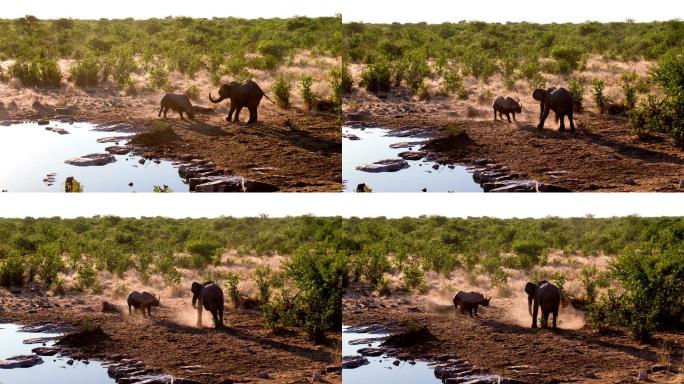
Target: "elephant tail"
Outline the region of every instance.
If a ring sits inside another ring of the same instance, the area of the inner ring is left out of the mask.
[[[263,95],[263,96],[272,103],[275,104],[275,102],[268,97],[264,92]]]

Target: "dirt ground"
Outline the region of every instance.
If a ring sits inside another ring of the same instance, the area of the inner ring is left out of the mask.
[[[643,191],[684,191],[684,161],[684,151],[673,147],[666,135],[657,133],[641,141],[631,133],[627,117],[596,114],[589,86],[585,89],[583,104],[586,112],[575,116],[576,133],[560,132],[551,114],[542,130],[538,130],[539,104],[531,98],[532,91],[525,81],[518,80],[514,91],[507,90],[500,75],[496,75],[486,84],[470,76],[463,79],[469,95],[467,100],[461,100],[454,96],[439,96],[439,79],[428,80],[432,97],[427,101],[419,100],[405,87],[397,87],[381,98],[370,94],[358,86],[362,67],[353,65],[352,73],[357,85],[345,98],[344,107],[347,121],[360,121],[393,129],[418,128],[438,137],[446,134],[448,125],[464,131],[471,140],[466,142],[460,140],[455,146],[443,148],[437,152],[441,162],[466,164],[475,159],[488,159],[508,166],[512,172],[574,191]],[[605,95],[612,102],[619,102],[624,97],[619,85],[621,70],[634,69],[640,76],[645,76],[651,62],[621,63],[593,57],[588,61],[588,70],[578,75],[586,79],[600,78],[606,81]],[[523,113],[517,115],[517,123],[493,121],[492,100],[497,96],[510,96],[521,101]],[[545,74],[548,86],[567,87],[568,78]]]
[[[372,294],[362,285],[356,285],[347,291],[343,300],[344,316],[343,320],[346,325],[380,324],[390,326],[425,325],[438,340],[415,344],[407,350],[411,355],[428,359],[439,354],[445,354],[466,359],[475,365],[505,377],[532,383],[583,382],[600,383],[623,383],[636,382],[639,372],[647,370],[657,364],[665,364],[679,370],[679,375],[667,371],[649,374],[650,382],[679,383],[683,381],[684,333],[680,331],[660,332],[653,344],[638,344],[628,335],[618,331],[604,336],[588,328],[555,330],[546,329],[534,330],[519,324],[501,302],[494,298],[489,307],[479,307],[480,318],[473,318],[455,313],[453,306],[435,303],[427,297],[404,294],[396,294],[389,297],[381,297]],[[564,318],[564,308],[560,309],[559,319]]]
[[[68,118],[78,121],[113,124],[127,123],[147,132],[157,127],[170,127],[178,137],[172,142],[152,147],[138,147],[145,156],[174,160],[189,156],[214,162],[218,170],[278,186],[281,191],[319,191],[326,192],[341,191],[341,132],[338,117],[332,114],[306,111],[298,98],[299,88],[293,84],[293,107],[282,109],[263,98],[259,110],[258,124],[247,125],[248,111],[243,109],[240,123],[225,122],[229,107],[229,100],[213,105],[208,98],[209,91],[216,97],[218,88],[208,82],[208,75],[204,69],[192,81],[175,74],[171,80],[176,93],[181,93],[190,86],[195,86],[199,92],[198,99],[192,101],[193,105],[215,109],[215,114],[198,114],[194,120],[180,120],[177,113],[169,111],[167,119],[157,118],[162,91],[153,91],[145,88],[145,78],[136,79],[139,89],[136,94],[128,95],[116,89],[115,85],[107,83],[94,89],[82,90],[64,80],[60,89],[33,89],[20,86],[13,80],[7,83],[0,83],[0,99],[8,109],[0,112],[0,120],[28,120],[53,119],[60,115],[56,108],[68,108]],[[327,72],[322,68],[295,68],[290,70],[294,79],[298,72],[314,74],[314,91],[323,98],[327,89]],[[272,74],[260,73],[254,79],[273,100],[271,89]],[[13,101],[18,105],[16,109],[8,108]],[[38,100],[39,108],[33,105]]]
[[[227,327],[221,331],[209,328],[212,324],[211,315],[206,311],[203,317],[204,329],[194,327],[196,312],[191,308],[190,297],[174,298],[162,298],[162,307],[152,309],[153,318],[144,318],[138,314],[128,315],[123,299],[116,303],[125,310],[123,314],[101,313],[102,301],[112,299],[99,295],[70,295],[62,297],[49,297],[39,289],[28,287],[20,294],[14,295],[5,290],[0,291],[0,320],[29,324],[40,322],[75,322],[92,326],[100,326],[108,337],[95,343],[82,346],[80,352],[90,359],[115,354],[124,354],[134,359],[143,361],[148,368],[157,368],[167,374],[208,383],[259,382],[282,383],[310,383],[314,374],[324,371],[329,366],[339,366],[339,334],[330,334],[325,345],[316,345],[305,340],[297,330],[287,330],[275,335],[264,328],[259,312],[251,310],[239,310],[227,309],[225,316]],[[322,374],[323,382],[338,383],[342,381],[339,373]],[[268,375],[268,380],[261,377],[265,371]]]

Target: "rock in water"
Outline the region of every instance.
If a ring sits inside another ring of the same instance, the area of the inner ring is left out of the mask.
[[[365,357],[358,355],[354,356],[344,356],[342,360],[342,364],[341,365],[342,369],[352,369],[357,368],[363,365],[369,364],[369,361]]]
[[[0,369],[28,368],[43,363],[43,359],[39,356],[35,355],[21,355],[19,356],[15,356],[5,360],[0,360]]]
[[[410,167],[407,161],[402,159],[388,159],[384,160],[377,161],[371,164],[363,164],[358,166],[357,165],[355,169],[360,171],[373,173],[388,172],[396,172],[403,169]]]
[[[116,158],[112,155],[108,153],[103,154],[93,154],[85,155],[81,157],[65,160],[65,163],[76,166],[102,166],[116,161]]]

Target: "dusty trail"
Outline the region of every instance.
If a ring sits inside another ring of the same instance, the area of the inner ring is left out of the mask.
[[[494,298],[490,307],[479,309],[481,318],[471,318],[455,314],[452,306],[437,304],[426,297],[397,294],[388,298],[372,296],[363,286],[357,286],[347,291],[343,300],[344,323],[348,325],[380,324],[389,326],[426,325],[437,340],[417,344],[407,350],[412,357],[430,359],[443,353],[466,359],[472,363],[502,376],[522,380],[529,383],[586,382],[598,383],[635,382],[639,373],[666,361],[681,370],[683,366],[684,348],[684,332],[673,332],[659,333],[654,345],[640,345],[623,333],[601,335],[589,329],[532,330],[527,326],[518,325],[517,317]],[[649,378],[655,382],[672,383],[682,382],[684,375],[662,372],[649,374]],[[560,320],[565,316],[561,308]]]
[[[212,321],[209,312],[203,316],[204,328],[200,329],[194,327],[195,313],[190,304],[189,298],[172,298],[162,299],[163,307],[152,309],[153,318],[144,318],[139,315],[129,316],[122,302],[117,303],[124,310],[124,314],[101,313],[101,303],[108,298],[101,296],[82,296],[48,297],[39,291],[30,292],[25,289],[22,295],[11,295],[5,292],[0,298],[0,320],[30,324],[38,322],[76,322],[100,327],[108,337],[80,347],[78,353],[89,358],[106,358],[111,355],[124,354],[134,359],[143,361],[147,367],[159,369],[165,373],[206,383],[256,382],[297,383],[310,383],[313,375],[325,371],[327,367],[336,365],[339,334],[330,334],[326,345],[318,345],[305,341],[302,334],[295,330],[288,330],[275,335],[265,328],[259,313],[252,310],[226,310],[227,327],[221,331],[210,328]],[[322,375],[325,382],[338,383],[342,380],[337,371]]]

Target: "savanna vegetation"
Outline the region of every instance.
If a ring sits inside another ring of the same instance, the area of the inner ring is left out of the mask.
[[[313,339],[321,340],[327,332],[339,330],[341,319],[342,276],[346,275],[346,253],[334,247],[340,221],[336,219],[317,219],[309,217],[281,219],[255,218],[236,219],[232,218],[175,220],[164,218],[132,219],[109,217],[66,219],[0,219],[0,284],[5,287],[19,286],[31,281],[42,283],[57,295],[67,290],[79,290],[90,294],[103,292],[99,274],[106,271],[121,278],[133,272],[143,284],[153,276],[160,276],[167,287],[173,290],[188,290],[181,286],[182,270],[194,270],[205,279],[215,281],[223,287],[228,301],[237,306],[257,305],[268,327],[278,329],[288,326],[300,327]],[[278,270],[258,265],[249,279],[257,285],[256,297],[244,297],[238,287],[240,277],[230,271],[231,260],[224,257],[228,250],[236,251],[238,256],[265,257],[283,254],[285,260]]]
[[[319,61],[320,67],[329,70],[324,58],[335,58],[341,55],[342,42],[341,17],[270,19],[250,19],[228,18],[198,19],[186,17],[140,20],[129,19],[117,20],[75,20],[69,19],[41,20],[31,15],[17,19],[0,19],[0,61],[10,61],[5,79],[16,78],[25,86],[54,87],[67,80],[82,88],[96,86],[101,83],[110,81],[122,90],[133,94],[140,87],[168,91],[172,90],[169,80],[171,74],[178,73],[191,80],[202,70],[206,70],[211,83],[218,85],[225,76],[238,81],[252,78],[257,70],[279,73],[282,68],[306,64],[315,64]],[[143,84],[137,84],[134,76],[148,74]],[[59,71],[60,61],[66,61],[66,74]],[[309,53],[305,60],[296,56],[303,52]],[[330,82],[334,87],[334,73],[330,73]],[[305,79],[297,77],[289,80],[299,82]]]
[[[244,218],[188,219],[103,217],[68,219],[0,219],[0,283],[5,286],[18,285],[26,281],[36,280],[54,288],[60,285],[64,274],[75,275],[79,289],[98,291],[97,273],[104,270],[118,275],[134,270],[143,280],[158,273],[170,287],[180,281],[179,268],[200,269],[228,262],[218,257],[226,250],[236,250],[238,255],[288,255],[281,272],[259,267],[253,276],[258,292],[256,299],[268,325],[275,328],[291,325],[303,326],[312,337],[340,326],[342,288],[352,281],[361,280],[382,293],[389,293],[389,275],[400,276],[403,290],[423,290],[427,273],[434,273],[447,277],[453,274],[488,277],[492,285],[506,288],[511,271],[521,271],[533,279],[548,278],[562,287],[567,279],[563,274],[540,275],[537,267],[547,265],[551,252],[559,252],[567,259],[577,255],[609,255],[612,260],[607,269],[583,268],[580,275],[583,292],[572,299],[586,306],[592,324],[600,329],[627,325],[639,338],[646,338],[658,327],[681,324],[684,313],[684,219],[671,217],[577,218],[512,219],[427,217],[394,219],[322,218],[305,216],[288,218]],[[239,302],[238,277],[229,273],[222,276],[206,276],[222,282],[230,301]]]
[[[526,84],[529,89],[542,88],[548,85],[550,77],[558,78],[574,94],[578,113],[588,106],[582,104],[582,96],[586,93],[596,101],[595,109],[601,113],[629,113],[632,132],[641,138],[652,132],[666,132],[675,146],[682,147],[683,104],[681,97],[684,49],[684,22],[676,20],[662,22],[638,23],[629,21],[608,23],[588,22],[579,24],[487,23],[477,21],[435,24],[378,24],[344,23],[344,40],[343,59],[345,68],[350,64],[362,67],[358,85],[373,93],[383,92],[400,85],[409,88],[418,99],[428,99],[432,96],[456,95],[460,99],[469,99],[469,93],[463,79],[470,76],[480,82],[482,90],[496,76],[510,92]],[[606,62],[635,63],[642,60],[653,64],[647,76],[641,75],[630,69],[621,69],[615,85],[620,88],[621,99],[608,100],[601,87],[602,78],[591,73],[592,68],[587,60],[595,56]],[[436,85],[437,90],[429,90],[428,81]]]

